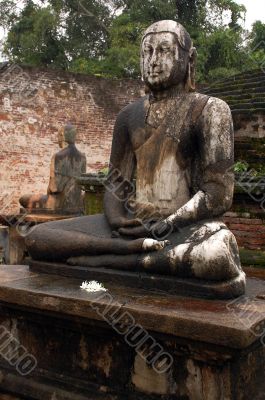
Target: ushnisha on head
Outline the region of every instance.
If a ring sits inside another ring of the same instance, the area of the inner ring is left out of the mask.
[[[146,84],[151,90],[156,91],[163,90],[173,86],[182,87],[187,91],[195,90],[195,76],[196,52],[189,34],[182,25],[174,21],[168,20],[164,20],[152,24],[145,32],[142,39],[141,48],[141,70],[143,79]]]
[[[76,138],[76,128],[70,123],[69,123],[65,126],[64,131],[64,141],[69,144],[75,144]]]

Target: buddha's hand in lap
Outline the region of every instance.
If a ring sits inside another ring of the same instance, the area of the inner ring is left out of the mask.
[[[146,239],[145,239],[142,246],[142,250],[147,252],[150,251],[157,251],[162,250],[171,243],[168,240],[160,241],[153,239],[148,238]]]
[[[123,217],[118,217],[113,221],[112,226],[119,230],[119,229],[126,228],[138,227],[139,226],[142,224],[141,220],[138,218],[131,219]]]
[[[118,231],[121,235],[137,237],[139,238],[142,237],[151,237],[156,239],[161,242],[161,239],[165,239],[172,233],[173,229],[173,228],[172,224],[171,224],[166,221],[162,220],[151,224],[147,224],[143,222],[141,226],[133,226],[123,227],[119,229],[118,230]]]

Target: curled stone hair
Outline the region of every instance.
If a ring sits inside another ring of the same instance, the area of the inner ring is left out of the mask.
[[[142,46],[144,40],[148,35],[158,33],[165,33],[169,32],[175,35],[180,46],[183,50],[189,53],[189,62],[187,74],[186,85],[187,90],[195,90],[195,67],[197,56],[196,48],[193,45],[190,35],[182,25],[172,20],[163,20],[153,24],[149,27],[147,29],[144,33],[142,38],[141,45]],[[141,71],[143,71],[143,57],[141,51]]]

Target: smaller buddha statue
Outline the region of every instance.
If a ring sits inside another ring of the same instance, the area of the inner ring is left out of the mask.
[[[61,214],[68,213],[79,214],[83,212],[84,204],[81,189],[76,180],[80,175],[86,172],[86,156],[78,150],[75,145],[76,137],[76,128],[69,123],[58,134],[58,143],[61,149],[61,150],[52,157],[50,168],[50,178],[46,196],[43,194],[32,194],[22,196],[19,200],[21,206],[31,212],[55,212]]]

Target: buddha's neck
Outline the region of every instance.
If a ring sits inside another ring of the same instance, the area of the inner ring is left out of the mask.
[[[187,91],[184,84],[178,84],[180,85],[175,85],[168,88],[159,90],[160,91],[151,91],[150,96],[150,100],[153,101],[158,101],[164,99],[171,98],[180,97],[186,94],[188,92]]]

